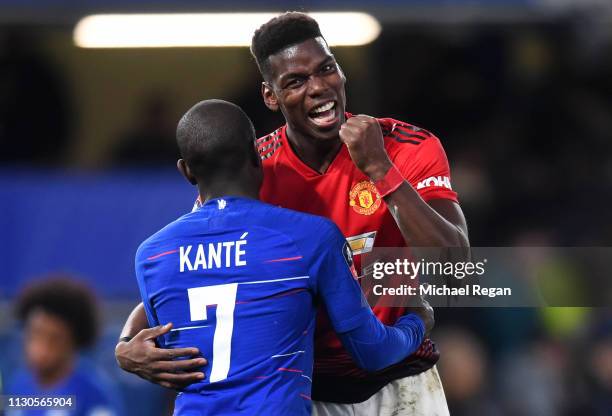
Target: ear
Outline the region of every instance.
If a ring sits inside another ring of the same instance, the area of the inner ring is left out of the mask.
[[[179,159],[177,162],[177,168],[179,171],[187,180],[189,182],[193,185],[197,185],[197,182],[195,176],[191,173],[189,168],[184,159]]]
[[[261,85],[261,92],[265,105],[271,110],[275,112],[279,110],[279,106],[277,97],[272,88],[268,83],[264,81]]]

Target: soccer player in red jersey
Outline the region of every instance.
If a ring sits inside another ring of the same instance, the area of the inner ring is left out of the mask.
[[[261,92],[265,103],[272,111],[282,111],[287,124],[258,141],[258,150],[263,160],[264,176],[260,199],[283,207],[328,217],[336,223],[347,238],[356,255],[368,252],[374,247],[464,247],[469,245],[466,223],[450,181],[449,165],[439,140],[428,131],[397,120],[346,113],[345,77],[313,19],[302,13],[286,13],[271,20],[255,32],[251,49],[264,79]],[[426,339],[418,351],[403,362],[378,373],[368,374],[358,369],[344,351],[323,314],[317,325],[313,395],[313,414],[322,415],[421,415],[447,415],[448,411],[440,381],[434,366],[439,357],[432,340]],[[167,328],[143,329],[132,341],[119,343],[116,352],[118,360],[123,368],[162,385],[174,387],[196,379],[198,373],[175,373],[171,370],[186,370],[202,362],[196,358],[176,364],[164,360],[196,351],[163,352],[155,348],[151,339],[168,330]],[[142,310],[136,309],[128,321],[122,335],[132,336],[147,325]],[[375,307],[374,312],[385,323],[391,324],[406,311],[402,308]]]

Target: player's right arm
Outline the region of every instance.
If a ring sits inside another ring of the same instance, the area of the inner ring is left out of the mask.
[[[124,370],[135,374],[147,380],[167,388],[180,389],[195,382],[200,382],[205,375],[200,371],[194,371],[206,364],[206,360],[199,356],[198,348],[188,348],[166,349],[158,348],[155,342],[156,338],[169,332],[172,327],[171,323],[150,328],[149,327],[143,303],[139,303],[130,314],[121,332],[120,339],[115,349],[115,357],[120,367]],[[190,359],[174,361],[178,357],[195,357]]]
[[[342,235],[335,225],[330,224],[324,235],[323,244],[319,246],[316,260],[311,268],[311,274],[316,277],[316,291],[325,304],[331,323],[343,344],[358,366],[368,371],[377,371],[399,362],[417,350],[423,340],[426,330],[432,329],[426,327],[423,319],[415,313],[409,313],[401,317],[394,326],[383,325],[374,314],[364,297],[360,287],[351,271],[352,263],[351,251]]]

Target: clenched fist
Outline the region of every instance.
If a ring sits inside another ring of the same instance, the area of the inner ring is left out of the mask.
[[[358,115],[348,119],[341,127],[339,134],[341,140],[347,147],[351,158],[358,168],[373,181],[383,178],[392,165],[384,146],[384,141],[381,129],[377,120],[373,117],[365,115]]]

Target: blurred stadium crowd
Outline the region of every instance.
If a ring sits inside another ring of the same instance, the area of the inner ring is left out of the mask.
[[[575,15],[550,21],[460,25],[411,23],[385,25],[380,38],[356,57],[342,47],[336,51],[349,79],[347,86],[349,110],[379,116],[389,116],[424,127],[441,138],[451,165],[452,179],[468,221],[472,246],[607,246],[612,239],[612,225],[608,204],[612,204],[612,25],[609,21],[605,29],[592,23],[593,16]],[[612,413],[612,316],[610,308],[458,309],[439,308],[436,312],[437,324],[433,336],[443,355],[438,364],[452,415],[606,415]],[[130,126],[113,126],[117,137],[108,137],[109,144],[93,150],[102,156],[90,166],[79,154],[80,112],[70,78],[56,63],[51,49],[42,40],[49,29],[13,26],[0,28],[0,161],[5,182],[24,172],[66,171],[94,175],[125,168],[144,171],[172,168],[177,152],[174,143],[175,116],[185,110],[172,99],[177,92],[152,85],[132,114]],[[87,354],[116,380],[129,413],[153,415],[168,395],[116,369],[112,352],[117,333],[136,298],[102,296],[104,323],[101,341]],[[251,116],[260,135],[269,132],[282,122],[278,115],[269,113],[259,98],[259,77],[253,64],[231,96],[218,97],[236,102]],[[13,297],[0,289],[1,310],[0,333],[1,346],[0,369],[7,380],[21,354],[21,338],[14,335],[18,324],[12,317]],[[210,66],[208,51],[195,49],[190,52]],[[2,201],[4,211],[10,219],[12,201]],[[178,202],[188,210],[192,200]],[[110,112],[114,109],[101,106],[97,112]],[[115,201],[115,209],[121,210],[122,201]],[[42,172],[36,180],[45,184]],[[144,400],[154,392],[156,400]],[[111,211],[108,218],[97,220],[112,222]],[[172,218],[160,218],[159,225]],[[200,98],[211,98],[203,91]],[[130,275],[113,278],[133,279]]]

